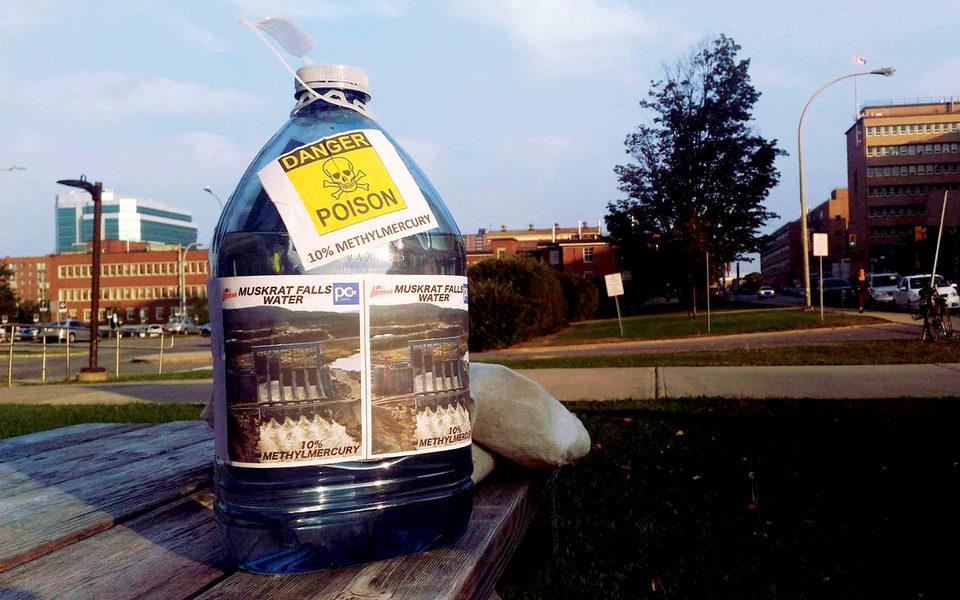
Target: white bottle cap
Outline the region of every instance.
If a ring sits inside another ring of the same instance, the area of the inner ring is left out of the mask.
[[[345,65],[325,64],[308,64],[297,69],[297,75],[309,86],[314,89],[328,88],[333,89],[354,90],[369,95],[369,79],[366,73],[360,68]],[[305,91],[302,85],[295,78],[295,98]]]

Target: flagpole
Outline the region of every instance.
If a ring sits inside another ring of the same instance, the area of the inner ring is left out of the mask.
[[[858,97],[857,78],[853,78],[854,89],[855,95],[855,104],[854,121],[856,122],[859,118],[859,102]]]

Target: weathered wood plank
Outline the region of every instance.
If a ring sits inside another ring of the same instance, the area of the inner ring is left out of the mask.
[[[150,427],[149,423],[85,423],[51,430],[47,430],[0,440],[0,463],[8,462],[31,454],[69,446],[95,439],[121,434],[125,432]]]
[[[487,598],[493,593],[494,587],[529,525],[546,490],[552,486],[554,474],[522,470],[499,469],[476,489],[473,515],[467,531],[457,543],[445,548],[354,567],[283,577],[267,577],[240,572],[232,575],[203,593],[197,600],[244,600],[257,597],[277,599],[333,599],[337,600],[366,599],[442,599]]]
[[[0,575],[0,598],[15,600],[34,600],[38,598],[69,598],[73,600],[100,600],[106,598],[125,598],[133,600],[178,600],[190,597],[231,570],[212,519],[213,492],[207,490],[168,505],[6,572]]]
[[[0,498],[6,498],[46,486],[57,485],[69,480],[114,469],[124,469],[129,463],[148,458],[157,452],[155,440],[162,438],[165,446],[174,447],[202,442],[210,437],[192,421],[179,421],[97,438],[64,447],[27,453],[19,459],[0,464]]]
[[[212,435],[203,422],[189,422],[188,428],[195,429],[199,443],[173,447],[161,436],[148,437],[142,450],[150,457],[126,463],[123,468],[95,471],[83,477],[36,489],[9,497],[0,497],[0,568],[1,572],[75,542],[166,503],[191,493],[209,484],[213,453]]]

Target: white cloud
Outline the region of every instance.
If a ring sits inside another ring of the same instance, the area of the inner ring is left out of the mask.
[[[229,89],[215,89],[199,83],[173,80],[165,77],[143,78],[115,72],[102,71],[98,72],[77,72],[59,77],[22,83],[8,87],[5,96],[0,98],[0,107],[28,110],[32,115],[46,114],[55,117],[91,122],[107,120],[113,121],[142,116],[204,116],[219,115],[252,109],[262,104],[261,99],[245,92]]]
[[[225,44],[213,33],[200,28],[188,20],[181,17],[173,17],[168,19],[169,23],[179,29],[186,39],[197,43],[206,50],[213,52],[224,52],[226,48]]]
[[[0,7],[0,31],[15,34],[25,28],[42,24],[50,21],[54,13],[50,8],[52,3],[48,0],[5,0]]]
[[[634,8],[599,0],[488,0],[484,2],[472,2],[468,0],[450,0],[455,13],[468,20],[488,25],[504,31],[515,45],[529,52],[531,60],[539,67],[570,69],[587,68],[602,70],[616,70],[619,63],[635,55],[637,44],[655,39],[662,27]]]
[[[293,19],[311,19],[334,20],[348,18],[354,16],[371,16],[385,18],[394,18],[407,13],[408,0],[359,0],[352,2],[305,0],[230,0],[240,11],[244,17],[256,20],[270,16],[281,16]]]
[[[429,140],[406,138],[398,138],[397,142],[414,160],[420,168],[424,170],[428,174],[439,170],[439,160],[442,154],[442,148],[440,144]]]
[[[204,170],[214,173],[240,173],[246,167],[250,156],[231,140],[224,136],[210,132],[194,131],[176,136],[172,141],[173,150],[182,149],[186,164],[203,165]]]

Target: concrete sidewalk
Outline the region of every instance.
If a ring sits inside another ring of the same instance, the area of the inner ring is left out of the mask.
[[[661,399],[705,396],[744,399],[795,398],[853,399],[960,397],[960,364],[910,364],[906,365],[693,367],[600,368],[590,369],[534,369],[517,371],[538,382],[560,400]]]
[[[745,399],[790,398],[854,399],[960,397],[960,364],[920,364],[912,365],[726,367],[655,367],[631,368],[540,369],[518,370],[524,375],[538,382],[559,400],[662,399],[706,396]],[[205,404],[211,396],[212,380],[204,380],[29,386],[0,389],[0,403],[57,404],[87,404],[141,402],[188,403]]]

